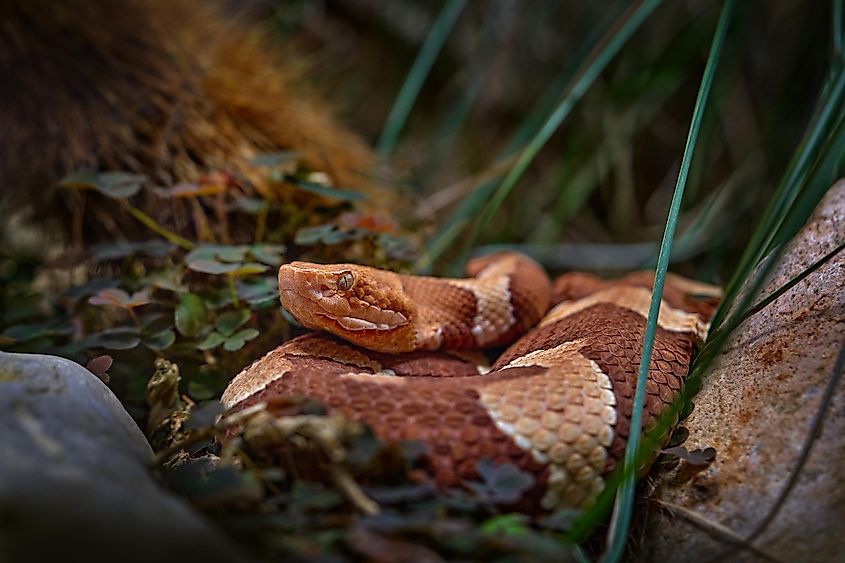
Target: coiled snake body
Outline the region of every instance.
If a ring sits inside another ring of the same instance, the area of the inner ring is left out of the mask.
[[[632,402],[653,276],[644,271],[610,283],[586,274],[570,273],[551,282],[541,266],[517,253],[500,253],[472,261],[468,267],[470,278],[457,280],[404,275],[350,264],[328,266],[297,262],[281,266],[278,278],[282,303],[304,326],[333,333],[315,332],[288,341],[235,376],[221,398],[226,406],[246,406],[278,395],[309,395],[351,418],[365,422],[385,441],[421,440],[428,444],[428,463],[438,483],[447,487],[476,476],[476,462],[482,458],[512,463],[536,476],[543,508],[586,506],[604,486],[604,478],[622,456],[629,430]],[[697,342],[704,339],[718,289],[670,275],[664,290],[647,387],[643,426],[647,428],[678,395]],[[488,370],[479,369],[465,352],[512,343]]]

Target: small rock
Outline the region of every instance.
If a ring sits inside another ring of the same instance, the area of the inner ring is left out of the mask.
[[[840,382],[820,434],[796,485],[773,521],[753,544],[758,553],[732,547],[726,536],[747,539],[771,509],[794,468],[832,371],[845,330],[845,253],[840,253],[764,309],[746,320],[729,339],[720,358],[713,363],[695,400],[695,410],[684,423],[690,432],[685,448],[716,447],[716,460],[697,476],[683,483],[663,483],[651,505],[666,503],[671,510],[651,509],[640,559],[650,561],[756,561],[767,555],[779,561],[845,561],[845,418],[845,386]],[[845,179],[832,187],[804,227],[791,242],[760,295],[766,296],[845,241]],[[690,517],[699,519],[698,525],[691,523]]]
[[[149,470],[153,453],[142,433],[114,395],[94,374],[73,362],[54,356],[0,353],[0,561],[119,561],[123,562],[182,561],[241,561],[245,559],[198,513],[159,487]]]

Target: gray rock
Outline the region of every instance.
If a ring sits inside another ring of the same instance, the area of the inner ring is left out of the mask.
[[[193,561],[238,561],[244,558],[200,515],[159,487],[148,469],[153,453],[139,429],[110,390],[85,368],[63,358],[41,355],[0,353],[0,561]]]
[[[714,362],[695,401],[696,407],[684,424],[691,430],[686,448],[716,447],[717,459],[709,468],[688,482],[660,486],[650,504],[660,508],[650,512],[641,558],[650,561],[753,561],[771,558],[781,561],[845,561],[845,388],[840,381],[820,435],[794,489],[772,522],[753,544],[758,552],[730,550],[729,536],[746,539],[765,518],[786,483],[797,460],[833,370],[836,357],[845,334],[845,253],[840,253],[762,311],[745,321],[729,339],[721,357]],[[840,181],[831,188],[808,222],[789,245],[761,295],[769,294],[845,241],[845,181]]]

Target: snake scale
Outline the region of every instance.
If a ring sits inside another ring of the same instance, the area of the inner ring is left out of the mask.
[[[654,274],[641,271],[611,282],[588,274],[568,273],[552,282],[540,265],[519,253],[503,252],[470,261],[466,280],[406,275],[351,264],[321,265],[295,261],[279,268],[281,304],[305,327],[320,330],[289,340],[249,366],[234,378],[221,398],[227,407],[241,408],[279,396],[312,396],[351,419],[365,422],[385,441],[420,440],[427,444],[426,464],[439,485],[452,487],[476,476],[476,462],[483,458],[512,463],[536,477],[536,496],[542,509],[586,506],[603,489],[605,477],[622,457],[629,430],[634,390]],[[697,344],[704,338],[718,298],[718,289],[670,274],[664,288],[646,392],[643,426],[649,427],[679,393]],[[479,350],[509,345],[490,368],[478,367]]]

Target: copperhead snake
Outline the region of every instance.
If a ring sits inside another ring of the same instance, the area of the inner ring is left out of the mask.
[[[654,274],[642,271],[614,281],[604,281],[590,274],[570,273],[551,281],[541,266],[520,253],[504,252],[470,261],[466,280],[406,275],[350,264],[325,265],[297,262],[283,265],[278,273],[281,303],[305,327],[320,330],[293,339],[276,348],[235,376],[221,398],[226,407],[243,408],[271,397],[309,395],[351,419],[366,422],[384,441],[421,440],[428,445],[427,462],[438,485],[451,487],[476,476],[476,462],[482,458],[511,463],[536,476],[535,494],[542,508],[584,507],[603,489],[605,478],[622,456],[629,430],[633,395]],[[643,424],[647,428],[679,394],[697,343],[704,339],[719,293],[717,288],[669,274],[664,289],[649,374]],[[488,370],[480,369],[472,357],[473,351],[510,344]]]

